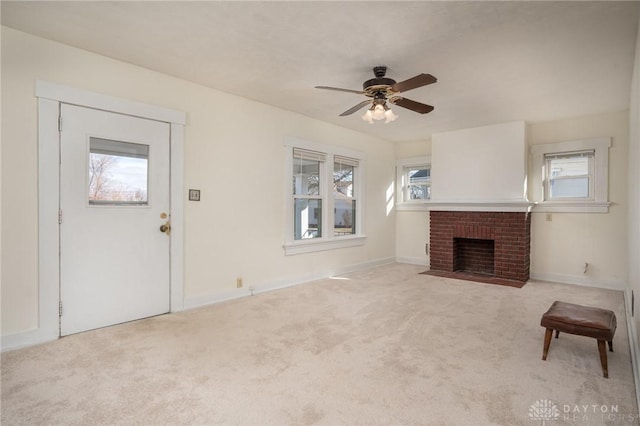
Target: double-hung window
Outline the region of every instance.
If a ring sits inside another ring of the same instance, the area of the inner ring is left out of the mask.
[[[357,197],[354,192],[355,178],[355,172],[359,163],[357,159],[340,156],[334,156],[333,173],[334,224],[334,236],[352,235],[356,234],[356,225]]]
[[[431,197],[431,184],[430,167],[423,165],[422,166],[404,167],[404,176],[406,181],[404,199],[408,201],[413,200],[429,200]]]
[[[426,204],[431,198],[431,158],[426,156],[398,160],[396,164],[396,182],[397,206],[400,210],[405,209],[426,209]]]
[[[288,173],[286,195],[285,251],[287,255],[359,245],[365,244],[362,226],[362,184],[364,173],[364,155],[356,151],[299,140],[291,140],[286,146],[286,169]]]
[[[532,181],[532,199],[536,203],[533,211],[606,213],[610,204],[608,200],[608,151],[611,144],[610,138],[606,137],[536,145],[531,145],[531,153],[533,158]]]
[[[558,200],[593,200],[594,196],[594,150],[586,150],[588,151],[561,153],[553,153],[545,154],[545,201]]]
[[[324,184],[324,164],[326,160],[326,154],[302,149],[294,148],[293,153],[293,188],[294,212],[294,240],[301,240],[322,237],[322,213],[323,207],[321,191]]]

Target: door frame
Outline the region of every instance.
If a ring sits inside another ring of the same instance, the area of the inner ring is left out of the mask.
[[[183,203],[184,191],[183,187],[184,173],[184,129],[186,122],[186,113],[157,106],[150,105],[44,81],[37,80],[35,93],[38,100],[38,195],[39,205],[38,210],[39,224],[38,251],[39,315],[37,332],[32,337],[35,343],[57,339],[60,335],[59,303],[60,299],[60,233],[58,216],[60,207],[60,146],[59,119],[60,105],[64,103],[164,122],[170,124],[170,203],[171,215],[170,270],[170,313],[184,310],[184,284],[183,280],[184,256],[184,207]]]

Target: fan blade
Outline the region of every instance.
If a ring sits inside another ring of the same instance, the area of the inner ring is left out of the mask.
[[[346,92],[358,94],[364,94],[364,92],[362,91],[347,89],[338,88],[325,86],[315,86],[315,88],[319,89],[337,91]]]
[[[433,75],[423,73],[411,78],[404,81],[398,82],[391,86],[391,90],[395,92],[403,92],[427,85],[437,82],[437,80]]]
[[[425,114],[430,112],[434,110],[433,106],[417,102],[409,99],[404,98],[400,98],[393,101],[393,105],[394,104],[421,114]]]
[[[354,113],[362,108],[368,104],[371,104],[372,100],[367,100],[360,103],[349,109],[341,114],[339,115],[342,116],[346,116]]]

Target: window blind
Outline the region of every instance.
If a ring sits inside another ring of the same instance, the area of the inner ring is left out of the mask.
[[[575,158],[579,158],[592,157],[595,155],[595,150],[587,150],[583,151],[568,152],[560,153],[555,153],[545,154],[544,157],[546,160]]]
[[[90,140],[90,152],[92,153],[123,157],[140,158],[147,159],[149,155],[149,146],[147,145],[138,144],[91,137]]]
[[[308,150],[303,149],[294,147],[293,150],[293,158],[303,160],[319,161],[323,162],[326,161],[326,154],[320,152]]]
[[[334,162],[342,164],[356,167],[359,166],[359,160],[354,158],[347,157],[336,155],[334,157]]]

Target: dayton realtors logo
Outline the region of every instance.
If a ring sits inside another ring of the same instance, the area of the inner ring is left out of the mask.
[[[545,399],[534,402],[529,409],[529,416],[530,420],[535,421],[542,421],[542,425],[544,426],[546,421],[557,420],[560,416],[560,412],[556,404],[552,401]]]
[[[616,422],[630,424],[640,424],[640,419],[639,414],[630,414],[620,413],[618,405],[592,404],[571,405],[565,404],[562,407],[562,420],[571,421],[582,423],[590,421],[601,423],[604,422]]]
[[[587,422],[595,422],[599,424],[603,422],[617,422],[629,424],[640,424],[640,414],[620,414],[618,405],[586,404],[575,405],[564,404],[560,406],[552,401],[545,399],[540,399],[530,406],[528,416],[531,421],[542,421],[543,426],[549,421],[561,420],[564,422],[574,422],[577,424],[583,424]]]

